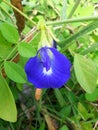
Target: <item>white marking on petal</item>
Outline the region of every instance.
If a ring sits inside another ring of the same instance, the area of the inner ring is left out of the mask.
[[[50,58],[53,59],[53,54],[51,50],[49,48],[47,52]]]
[[[44,75],[51,75],[52,73],[52,69],[51,68],[47,71],[45,67],[44,66],[43,71]]]

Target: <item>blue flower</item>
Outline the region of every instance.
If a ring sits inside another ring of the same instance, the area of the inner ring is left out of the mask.
[[[28,81],[32,83],[36,88],[59,88],[63,86],[61,85],[63,85],[69,80],[70,76],[70,72],[71,64],[69,60],[68,60],[66,56],[65,56],[59,52],[54,48],[50,47],[41,47],[43,48],[39,49],[35,57],[30,58],[27,62],[25,66],[25,70],[27,77]]]

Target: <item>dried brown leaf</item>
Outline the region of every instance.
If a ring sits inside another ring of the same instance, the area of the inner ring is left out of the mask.
[[[48,130],[57,130],[57,125],[54,123],[57,122],[53,120],[48,114],[44,114],[45,119],[48,126]]]

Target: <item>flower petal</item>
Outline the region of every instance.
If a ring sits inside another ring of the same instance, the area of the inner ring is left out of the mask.
[[[50,48],[50,49],[52,52],[54,56],[53,60],[52,61],[52,65],[51,66],[53,74],[52,75],[50,80],[50,84],[53,85],[50,87],[55,88],[59,88],[60,87],[66,83],[70,77],[70,72],[71,64],[69,60],[68,60],[66,56],[65,56],[59,52],[54,48]],[[52,80],[53,77],[54,80]]]
[[[63,86],[61,85],[63,85],[67,82],[70,77],[70,70],[71,64],[69,60],[64,55],[59,52],[54,48],[47,48],[47,52],[48,50],[52,52],[51,65],[49,70],[47,71],[46,69],[40,61],[38,57],[36,56],[32,58],[29,59],[25,66],[25,71],[27,75],[28,81],[32,83],[36,88],[58,88]]]

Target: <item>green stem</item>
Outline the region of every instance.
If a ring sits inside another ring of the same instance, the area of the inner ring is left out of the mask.
[[[11,56],[14,55],[12,54],[16,52],[18,47],[16,46],[18,45],[16,45],[9,54],[5,59],[6,62],[10,57],[11,59]]]
[[[77,130],[80,129],[78,130],[82,130],[79,122],[76,118],[77,114],[76,113],[77,110],[69,95],[67,95],[67,96],[72,107],[73,113],[75,117],[76,122],[78,127]],[[76,112],[75,110],[76,109]]]
[[[75,12],[81,0],[76,0],[76,1],[73,7],[68,16],[67,19],[68,19],[72,17],[72,16]],[[66,22],[62,27],[60,31],[61,32],[63,32],[65,30],[66,24]],[[66,18],[65,16],[65,19],[61,19],[64,20],[66,19]],[[68,2],[66,0],[64,1]],[[67,4],[67,3],[66,2],[66,4]]]
[[[66,19],[66,15],[67,5],[67,0],[63,0],[63,4],[61,14],[61,18],[59,19],[64,20]]]
[[[47,114],[57,120],[65,124],[67,124],[69,122],[71,126],[72,127],[73,127],[73,130],[75,129],[76,130],[77,130],[77,127],[75,123],[71,118],[67,117],[65,118],[67,119],[63,120],[57,111],[52,109],[53,108],[51,108],[44,106],[44,109],[43,107],[42,112],[46,113]],[[48,110],[48,111],[47,112],[47,110]],[[53,115],[53,113],[54,113],[54,114]]]
[[[80,53],[80,54],[85,55],[96,50],[97,47],[98,49],[98,43],[96,43],[92,45],[86,49],[81,52]]]
[[[17,51],[17,46],[15,46],[8,55],[4,60],[5,61],[6,61],[12,57],[13,57],[13,54],[14,56]],[[2,70],[4,66],[4,61],[0,66],[0,70]]]
[[[41,115],[40,115],[42,104],[41,106],[42,102],[40,99],[38,102],[36,100],[36,115],[40,125],[41,125],[42,121],[41,120]]]
[[[68,14],[68,18],[71,18],[74,13],[76,10],[81,0],[77,0],[74,5],[69,15]]]
[[[5,7],[4,9],[1,5],[0,7],[3,12],[5,12],[5,14],[9,16],[12,22],[14,23],[13,19],[9,13],[5,10]]]
[[[15,130],[13,125],[10,121],[9,123],[11,130]]]
[[[96,29],[97,27],[98,29],[98,21],[94,21],[96,22],[93,22],[89,24],[85,27],[83,27],[80,31],[73,35],[67,38],[66,39],[59,42],[59,45],[61,45],[62,49],[61,52],[63,52],[68,49],[68,47],[74,43],[73,41],[82,36]],[[60,43],[61,43],[62,44],[60,44]],[[65,45],[65,43],[66,43],[66,44]]]
[[[17,8],[5,0],[3,0],[3,2],[11,7],[16,11],[22,15],[23,16],[25,16],[23,17],[30,21],[33,25],[36,25],[36,23],[30,19],[30,18]]]
[[[4,21],[5,18],[4,17],[1,10],[0,11],[0,21]]]
[[[88,16],[90,17],[86,17],[76,18],[68,19],[60,21],[54,21],[46,22],[46,25],[59,25],[67,23],[81,22],[91,21],[94,21],[98,20],[98,16]]]

